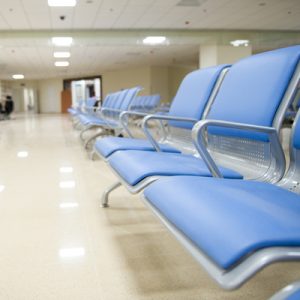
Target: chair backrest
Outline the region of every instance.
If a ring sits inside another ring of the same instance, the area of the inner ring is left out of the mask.
[[[128,89],[126,96],[123,101],[121,107],[120,105],[120,110],[124,111],[129,110],[131,105],[134,101],[135,98],[142,88],[143,87],[138,86],[136,87],[135,87]]]
[[[90,108],[94,106],[96,102],[97,101],[95,97],[91,97],[87,99],[86,100],[86,104],[85,102],[86,107],[89,107]]]
[[[118,111],[111,111],[113,112],[108,111],[104,113],[105,118],[110,121],[115,121],[113,122],[119,123],[119,116],[122,111],[125,111],[130,109],[130,105],[134,100],[136,96],[141,89],[141,87],[133,87],[135,88],[126,89],[113,94],[113,97],[112,106],[108,107],[116,110]]]
[[[231,65],[218,65],[220,66],[209,67],[194,71],[186,75],[179,87],[177,92],[172,102],[171,106],[167,115],[172,116],[188,118],[199,120],[205,117],[209,107],[213,102],[215,97],[224,77],[230,66]],[[161,141],[177,148],[186,153],[196,153],[191,137],[191,130],[194,124],[190,122],[168,121],[168,133],[164,132],[164,136]]]
[[[274,127],[279,131],[287,109],[292,102],[296,94],[299,81],[299,75],[300,67],[299,63],[300,53],[300,45],[262,53],[241,60],[232,66],[224,80],[221,86],[214,102],[209,111],[207,118],[232,122],[265,126]],[[208,145],[216,160],[224,166],[230,167],[244,174],[246,178],[254,178],[268,181],[272,179],[276,180],[276,167],[270,149],[270,144],[266,135],[239,130],[216,127],[209,127]]]
[[[146,111],[151,111],[155,110],[158,106],[160,102],[161,99],[160,94],[152,94],[154,95],[149,95],[146,103],[145,106]]]
[[[202,118],[205,109],[211,97],[214,88],[220,75],[223,70],[228,68],[230,65],[221,65],[219,66],[205,68],[192,72],[185,76],[172,102],[169,112],[169,116],[175,116],[189,118],[193,118],[199,120]],[[189,122],[184,122],[170,121],[168,125],[179,128],[192,129],[193,125]]]

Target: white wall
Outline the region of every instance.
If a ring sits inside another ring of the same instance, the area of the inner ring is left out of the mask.
[[[50,79],[46,80],[40,80],[38,84],[39,92],[38,91],[39,105],[39,109],[40,113],[60,113],[61,111],[61,93],[63,89],[63,80],[61,79]]]

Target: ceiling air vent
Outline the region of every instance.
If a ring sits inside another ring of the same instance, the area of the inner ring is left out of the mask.
[[[208,0],[181,0],[175,5],[178,6],[193,7],[197,7],[201,5]]]

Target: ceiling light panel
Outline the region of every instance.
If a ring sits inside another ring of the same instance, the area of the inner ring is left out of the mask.
[[[24,75],[22,74],[15,74],[11,76],[13,77],[11,78],[16,79],[24,79]]]
[[[65,67],[69,66],[69,62],[67,61],[58,61],[54,63],[56,65],[54,66],[61,67]]]
[[[164,36],[149,36],[143,39],[143,44],[150,45],[155,45],[162,44],[166,42],[166,37]]]
[[[70,52],[64,51],[66,52],[54,52],[53,56],[56,58],[69,58],[71,56]]]
[[[76,0],[48,0],[48,5],[51,7],[72,7],[76,6]]]
[[[71,46],[73,42],[73,38],[71,37],[53,37],[52,39],[52,43],[56,46]]]
[[[235,47],[243,46],[247,47],[249,44],[249,40],[233,40],[235,41],[231,41],[230,44]]]

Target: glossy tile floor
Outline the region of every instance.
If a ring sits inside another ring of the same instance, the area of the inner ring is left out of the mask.
[[[221,290],[194,261],[157,220],[144,206],[137,196],[130,195],[122,188],[112,194],[111,208],[102,209],[99,204],[100,195],[104,188],[114,182],[114,177],[102,160],[90,161],[78,138],[78,132],[74,131],[68,118],[60,115],[51,115],[29,116],[16,115],[14,120],[0,122],[0,150],[1,156],[0,179],[0,299],[43,299],[88,299],[131,299],[199,299],[204,300],[231,299],[267,299],[277,290],[300,277],[299,264],[287,263],[274,265],[264,270],[238,291],[228,292]]]

